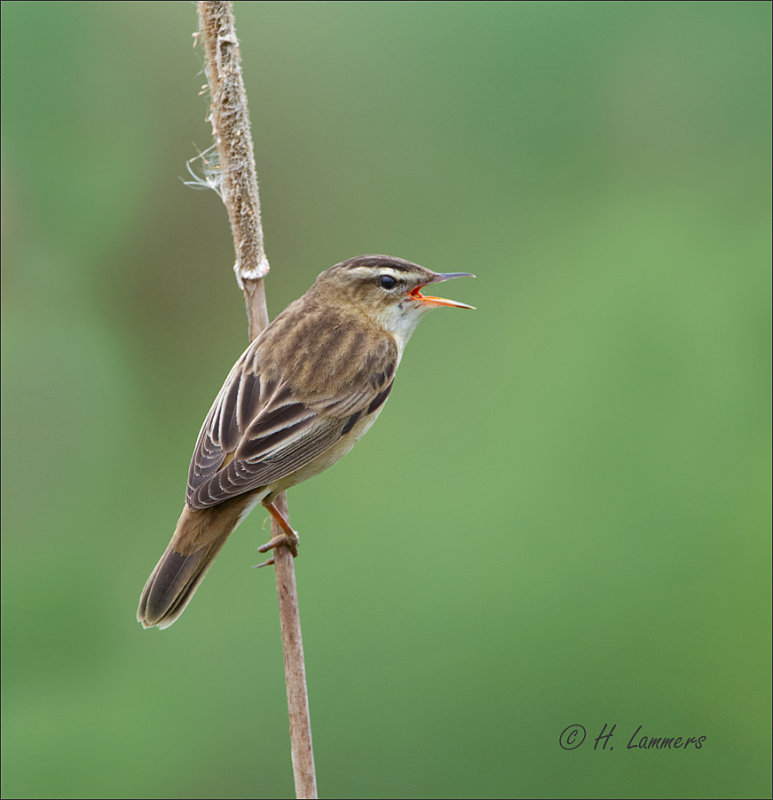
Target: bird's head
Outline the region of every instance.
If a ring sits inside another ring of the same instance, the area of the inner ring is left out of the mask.
[[[463,303],[421,293],[422,289],[430,284],[458,277],[475,277],[470,273],[438,273],[414,263],[388,255],[365,255],[349,259],[334,266],[319,275],[314,288],[325,295],[326,302],[345,305],[356,310],[391,333],[402,343],[406,342],[425,311],[442,306],[471,309],[475,307]]]

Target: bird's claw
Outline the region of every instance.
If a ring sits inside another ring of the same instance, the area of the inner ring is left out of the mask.
[[[286,546],[295,558],[298,554],[298,549],[299,537],[293,530],[292,534],[284,533],[274,537],[268,542],[257,548],[259,553],[265,553],[280,546]]]
[[[275,536],[268,542],[257,548],[260,553],[265,553],[280,546],[286,547],[291,553],[293,557],[297,557],[299,539],[298,534],[294,531],[285,517],[277,508],[272,501],[263,501],[263,505],[269,512],[273,518],[275,523],[282,529],[283,533]],[[253,567],[258,568],[270,565],[276,563],[273,557]]]

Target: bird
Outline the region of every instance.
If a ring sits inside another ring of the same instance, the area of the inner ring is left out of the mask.
[[[279,524],[283,534],[257,549],[263,552],[284,544],[297,556],[297,535],[273,502],[279,493],[322,472],[347,454],[378,418],[390,393],[405,346],[425,312],[438,307],[475,308],[464,303],[420,293],[429,284],[460,277],[476,277],[470,273],[438,273],[410,261],[386,255],[365,255],[345,260],[320,273],[308,291],[279,314],[246,349],[230,371],[201,427],[189,468],[185,504],[169,543],[142,590],[137,617],[144,628],[167,628],[180,617],[228,537],[259,502]]]

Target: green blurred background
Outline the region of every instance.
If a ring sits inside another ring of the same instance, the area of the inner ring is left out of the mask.
[[[304,542],[297,565],[320,790],[325,797],[769,797],[770,699],[770,3],[253,2],[236,4],[272,270],[267,285],[272,316],[305,290],[319,271],[359,252],[387,252],[445,271],[473,270],[479,279],[454,283],[449,295],[478,305],[477,313],[440,310],[422,323],[409,348],[386,412],[363,442],[333,470],[291,491],[291,514]],[[200,49],[190,47],[197,20],[193,3],[2,3],[3,795],[31,797],[272,797],[292,795],[282,661],[273,575],[249,570],[267,533],[258,511],[233,537],[183,618],[167,632],[142,631],[134,618],[139,591],[169,538],[181,507],[190,454],[203,416],[247,338],[243,304],[232,275],[233,252],[225,211],[215,194],[184,188],[185,161],[210,144]],[[642,736],[708,736],[701,751],[652,752],[625,747],[639,724]],[[585,725],[589,739],[572,753],[559,747],[559,734],[572,722]],[[617,724],[613,751],[592,748],[604,724]]]

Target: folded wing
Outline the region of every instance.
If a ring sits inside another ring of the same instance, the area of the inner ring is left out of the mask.
[[[321,395],[302,399],[288,379],[272,380],[262,375],[254,347],[250,347],[237,362],[225,382],[202,426],[190,466],[186,498],[187,505],[194,510],[213,506],[239,495],[273,483],[301,468],[331,447],[352,428],[357,418],[377,411],[390,391],[396,365],[396,349],[392,342],[387,342],[363,362],[363,369],[349,374],[335,397]]]

